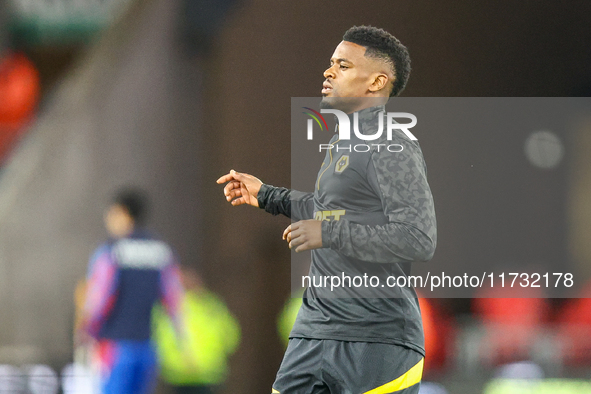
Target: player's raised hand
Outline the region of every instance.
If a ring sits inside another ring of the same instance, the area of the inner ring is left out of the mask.
[[[218,184],[227,183],[224,189],[224,194],[227,200],[234,206],[246,204],[258,207],[257,195],[263,183],[257,178],[249,174],[241,173],[231,170],[229,173],[221,177],[216,181]]]

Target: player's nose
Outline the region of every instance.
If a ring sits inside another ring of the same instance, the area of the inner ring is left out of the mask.
[[[331,78],[335,78],[334,67],[332,66],[325,70],[323,74],[326,79]]]

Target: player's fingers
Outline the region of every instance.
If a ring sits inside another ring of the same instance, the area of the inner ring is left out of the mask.
[[[243,196],[242,195],[239,191],[234,190],[232,191],[226,195],[226,199],[227,201],[231,201],[236,198],[239,197]]]
[[[224,187],[224,193],[226,196],[230,194],[231,191],[236,189],[240,189],[240,182],[234,181],[230,182]]]
[[[240,197],[244,197],[241,191],[242,190],[236,189],[234,190],[233,190],[227,195],[226,196],[227,201],[231,201],[236,198]]]
[[[246,181],[248,178],[248,174],[243,174],[238,172],[234,170],[231,170],[229,175],[230,175],[235,179],[242,182]]]
[[[250,194],[248,190],[244,184],[242,183],[240,183],[240,190],[242,194],[243,195],[245,196]]]
[[[231,201],[231,203],[234,207],[235,206],[241,205],[246,203],[244,197],[240,197]]]
[[[295,250],[293,250],[297,253],[303,251],[308,250],[307,242],[300,242],[299,244],[293,245],[295,246]]]
[[[239,187],[240,183],[237,181],[229,181],[224,187],[224,192],[226,192],[236,188]]]
[[[295,222],[290,225],[290,230],[293,234],[292,233],[292,237],[297,237],[301,232],[301,221],[297,221],[299,222]]]
[[[289,235],[290,239],[290,243],[291,247],[296,247],[296,248],[300,245],[306,242],[306,236],[300,232],[298,231],[294,231],[292,230]]]
[[[227,194],[227,196],[235,197],[244,196],[245,194],[243,189],[239,187],[233,187],[235,188],[230,188]]]
[[[293,230],[288,234],[288,238],[287,241],[290,249],[297,247],[298,243],[297,242],[297,236],[294,235]]]
[[[291,225],[290,225],[284,230],[283,234],[282,239],[286,240],[286,238],[289,234],[290,232],[291,234]]]
[[[284,239],[288,244],[291,243],[293,238],[292,235],[291,231],[287,232],[284,236]]]
[[[290,232],[292,238],[299,238],[303,233],[302,229],[298,226],[298,223],[294,223],[290,226],[291,228]]]
[[[221,184],[221,183],[225,183],[234,179],[231,173],[229,173],[227,174],[222,176],[216,180],[216,183]]]

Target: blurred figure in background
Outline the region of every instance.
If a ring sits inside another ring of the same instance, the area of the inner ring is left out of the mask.
[[[160,301],[177,329],[176,333],[180,336],[178,310],[182,294],[179,269],[172,250],[167,244],[155,238],[142,228],[146,215],[146,197],[140,190],[126,189],[117,193],[105,216],[105,224],[111,238],[96,250],[90,261],[83,325],[85,331],[96,340],[94,348],[93,361],[98,364],[101,391],[108,394],[119,393],[140,394],[152,392],[157,376],[157,358],[151,339],[151,314],[154,305]]]
[[[85,331],[85,307],[87,291],[87,279],[84,277],[78,281],[74,293],[74,328],[73,332],[74,340],[74,346],[73,363],[66,365],[62,370],[62,387],[64,394],[94,394],[97,392],[98,380],[96,375],[93,370],[91,361],[92,351],[92,342],[91,338]]]
[[[41,92],[41,88],[39,72],[33,63],[24,54],[7,52],[0,57],[0,165],[4,163],[11,150],[34,118]]]
[[[173,323],[161,305],[154,308],[153,329],[154,337],[157,347],[163,380],[174,387],[177,394],[213,394],[226,380],[228,373],[228,358],[236,349],[240,341],[240,329],[236,320],[219,297],[204,286],[200,277],[194,269],[183,267],[182,272],[182,280],[185,291],[180,310],[184,326],[183,330],[186,334],[182,341],[176,339]]]
[[[290,297],[285,303],[281,313],[278,318],[277,322],[278,326],[278,333],[281,340],[286,349],[289,342],[289,336],[297,317],[299,311],[303,301],[302,300],[304,290],[301,289]]]

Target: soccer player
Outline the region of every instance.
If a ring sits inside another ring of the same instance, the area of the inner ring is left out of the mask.
[[[234,206],[246,204],[261,208],[272,214],[285,214],[294,222],[285,230],[283,237],[295,251],[312,250],[310,278],[331,275],[394,277],[407,277],[412,262],[432,259],[436,243],[436,222],[432,196],[426,177],[426,168],[418,142],[411,140],[398,130],[394,130],[391,142],[384,136],[373,141],[370,152],[351,152],[346,149],[329,149],[319,172],[313,193],[305,193],[264,184],[252,175],[232,171],[218,179],[217,183],[227,183],[224,189],[225,198]],[[325,288],[307,285],[302,305],[291,333],[288,347],[272,388],[272,393],[288,394],[315,393],[365,393],[370,394],[391,393],[416,394],[419,390],[424,358],[424,341],[419,304],[414,289],[409,286],[361,291],[351,288],[340,293],[350,297],[332,296]],[[410,71],[410,61],[407,49],[394,37],[382,29],[360,25],[349,29],[332,55],[329,68],[325,71],[321,107],[342,110],[352,119],[357,111],[362,134],[375,134],[389,97],[397,96],[405,87]],[[336,134],[329,143],[336,147],[365,142],[356,136],[342,142]],[[399,144],[404,148],[395,153],[383,148],[384,144]]]
[[[105,214],[105,224],[111,239],[96,250],[90,261],[83,328],[96,340],[94,358],[98,364],[102,393],[145,394],[152,392],[157,374],[157,360],[155,350],[151,340],[151,318],[153,306],[160,300],[176,326],[180,328],[178,313],[179,304],[182,293],[179,270],[173,252],[168,245],[152,236],[142,227],[146,214],[146,200],[142,192],[130,189],[120,191]]]

